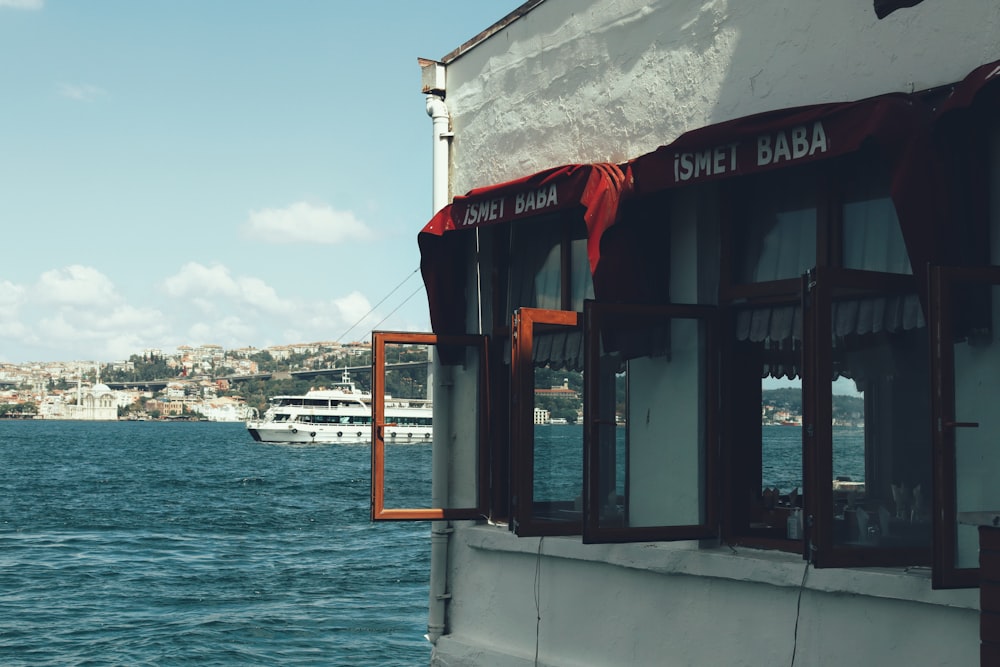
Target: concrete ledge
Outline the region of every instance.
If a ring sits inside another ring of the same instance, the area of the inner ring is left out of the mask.
[[[670,576],[693,576],[799,588],[805,578],[804,589],[818,592],[866,596],[973,610],[979,610],[979,589],[932,590],[930,567],[898,568],[807,568],[800,556],[783,552],[742,548],[734,550],[727,546],[705,546],[693,541],[592,545],[583,544],[579,537],[519,538],[502,526],[465,524],[456,527],[455,538],[470,549],[521,554],[536,557],[584,561],[647,571]]]

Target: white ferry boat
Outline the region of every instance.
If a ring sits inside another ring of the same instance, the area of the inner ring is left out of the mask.
[[[372,440],[372,397],[369,392],[358,389],[345,371],[341,381],[328,388],[310,390],[305,395],[281,395],[272,397],[265,413],[260,417],[254,409],[246,424],[246,428],[255,441],[270,443],[366,443]],[[422,399],[399,399],[385,396],[385,441],[398,444],[429,442],[432,434],[432,410],[430,401]]]

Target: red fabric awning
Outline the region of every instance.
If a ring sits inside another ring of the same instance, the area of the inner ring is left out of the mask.
[[[630,168],[636,193],[642,194],[709,181],[805,164],[855,152],[867,141],[873,140],[889,151],[901,149],[918,131],[928,127],[930,110],[912,96],[901,94],[889,94],[855,102],[821,104],[770,111],[692,130],[678,137],[674,142],[631,161]]]
[[[994,110],[1000,108],[1000,60],[982,65],[973,70],[960,82],[955,85],[949,95],[939,104],[936,117],[939,122],[943,119],[950,118],[953,114],[983,105],[991,106]]]
[[[517,222],[537,216],[579,210],[586,225],[588,237],[588,257],[592,273],[596,271],[600,258],[600,241],[603,234],[615,221],[624,178],[622,171],[615,165],[600,163],[561,166],[508,182],[474,189],[462,196],[458,196],[431,219],[417,236],[421,254],[421,269],[428,295],[432,328],[436,333],[463,333],[465,329],[465,265],[458,259],[464,234],[459,232],[484,226]]]

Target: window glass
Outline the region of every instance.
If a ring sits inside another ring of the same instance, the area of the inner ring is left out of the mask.
[[[931,479],[930,404],[927,329],[916,294],[831,300],[832,362],[834,379],[848,378],[855,387],[840,385],[847,391],[831,392],[832,493],[833,505],[832,537],[834,545],[861,548],[929,548],[931,535]]]
[[[1000,343],[997,336],[1000,327],[1000,287],[993,285],[988,287],[992,322],[988,329],[980,329],[973,335],[959,335],[953,344],[955,388],[953,422],[956,490],[957,531],[956,568],[976,568],[979,564],[979,536],[975,521],[961,520],[964,513],[997,513],[1000,509],[1000,486],[997,482],[995,471],[1000,468],[1000,416],[996,408],[1000,398]],[[979,294],[979,286],[959,285],[953,298],[956,304],[963,303],[962,294]],[[964,303],[983,303],[969,296]]]
[[[514,314],[512,328],[514,332],[511,355],[512,399],[512,470],[515,501],[514,531],[522,535],[579,534],[582,519],[583,439],[582,403],[583,389],[583,336],[578,312],[521,308]]]
[[[874,159],[856,165],[846,191],[842,212],[843,235],[842,262],[844,268],[904,274],[912,273],[911,267],[894,206],[889,194],[888,179]]]
[[[711,400],[711,329],[717,312],[711,307],[674,305],[657,307],[588,304],[588,375],[591,394],[587,397],[588,441],[585,539],[592,542],[653,539],[691,539],[715,534],[709,516],[712,411]]]
[[[485,456],[483,452],[487,411],[485,383],[485,338],[477,336],[440,337],[433,334],[373,332],[372,418],[375,422],[372,450],[372,519],[379,520],[474,519],[486,514]],[[369,418],[353,416],[351,425],[368,423],[368,433],[372,432]]]
[[[742,284],[757,283],[786,279],[797,278],[816,264],[817,207],[815,183],[810,170],[796,170],[748,178],[741,189],[740,203],[733,215],[733,247],[732,254],[735,281]]]
[[[806,489],[803,482],[803,399],[801,370],[802,362],[802,311],[798,305],[780,304],[740,310],[736,314],[736,339],[724,389],[730,428],[727,436],[730,461],[730,524],[736,541],[748,538],[767,540],[766,545],[794,549],[802,538],[802,514]]]
[[[561,326],[551,327],[538,323],[533,330],[533,436],[534,442],[533,465],[533,494],[536,517],[547,520],[579,520],[582,511],[583,409],[583,336],[580,330]]]
[[[510,244],[510,280],[509,313],[521,307],[555,310],[569,310],[582,311],[584,299],[593,298],[593,286],[586,248],[586,228],[582,220],[568,221],[567,217],[541,217],[512,226]],[[564,290],[568,293],[568,302],[564,302]]]

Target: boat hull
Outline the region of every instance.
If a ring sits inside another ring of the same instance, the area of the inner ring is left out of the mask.
[[[262,420],[246,421],[246,428],[253,439],[257,442],[287,444],[359,444],[370,443],[372,438],[371,428],[346,425],[333,426],[316,424],[303,428],[303,425],[270,423]],[[432,428],[428,426],[386,426],[385,431],[385,441],[396,444],[414,444],[431,441]]]

